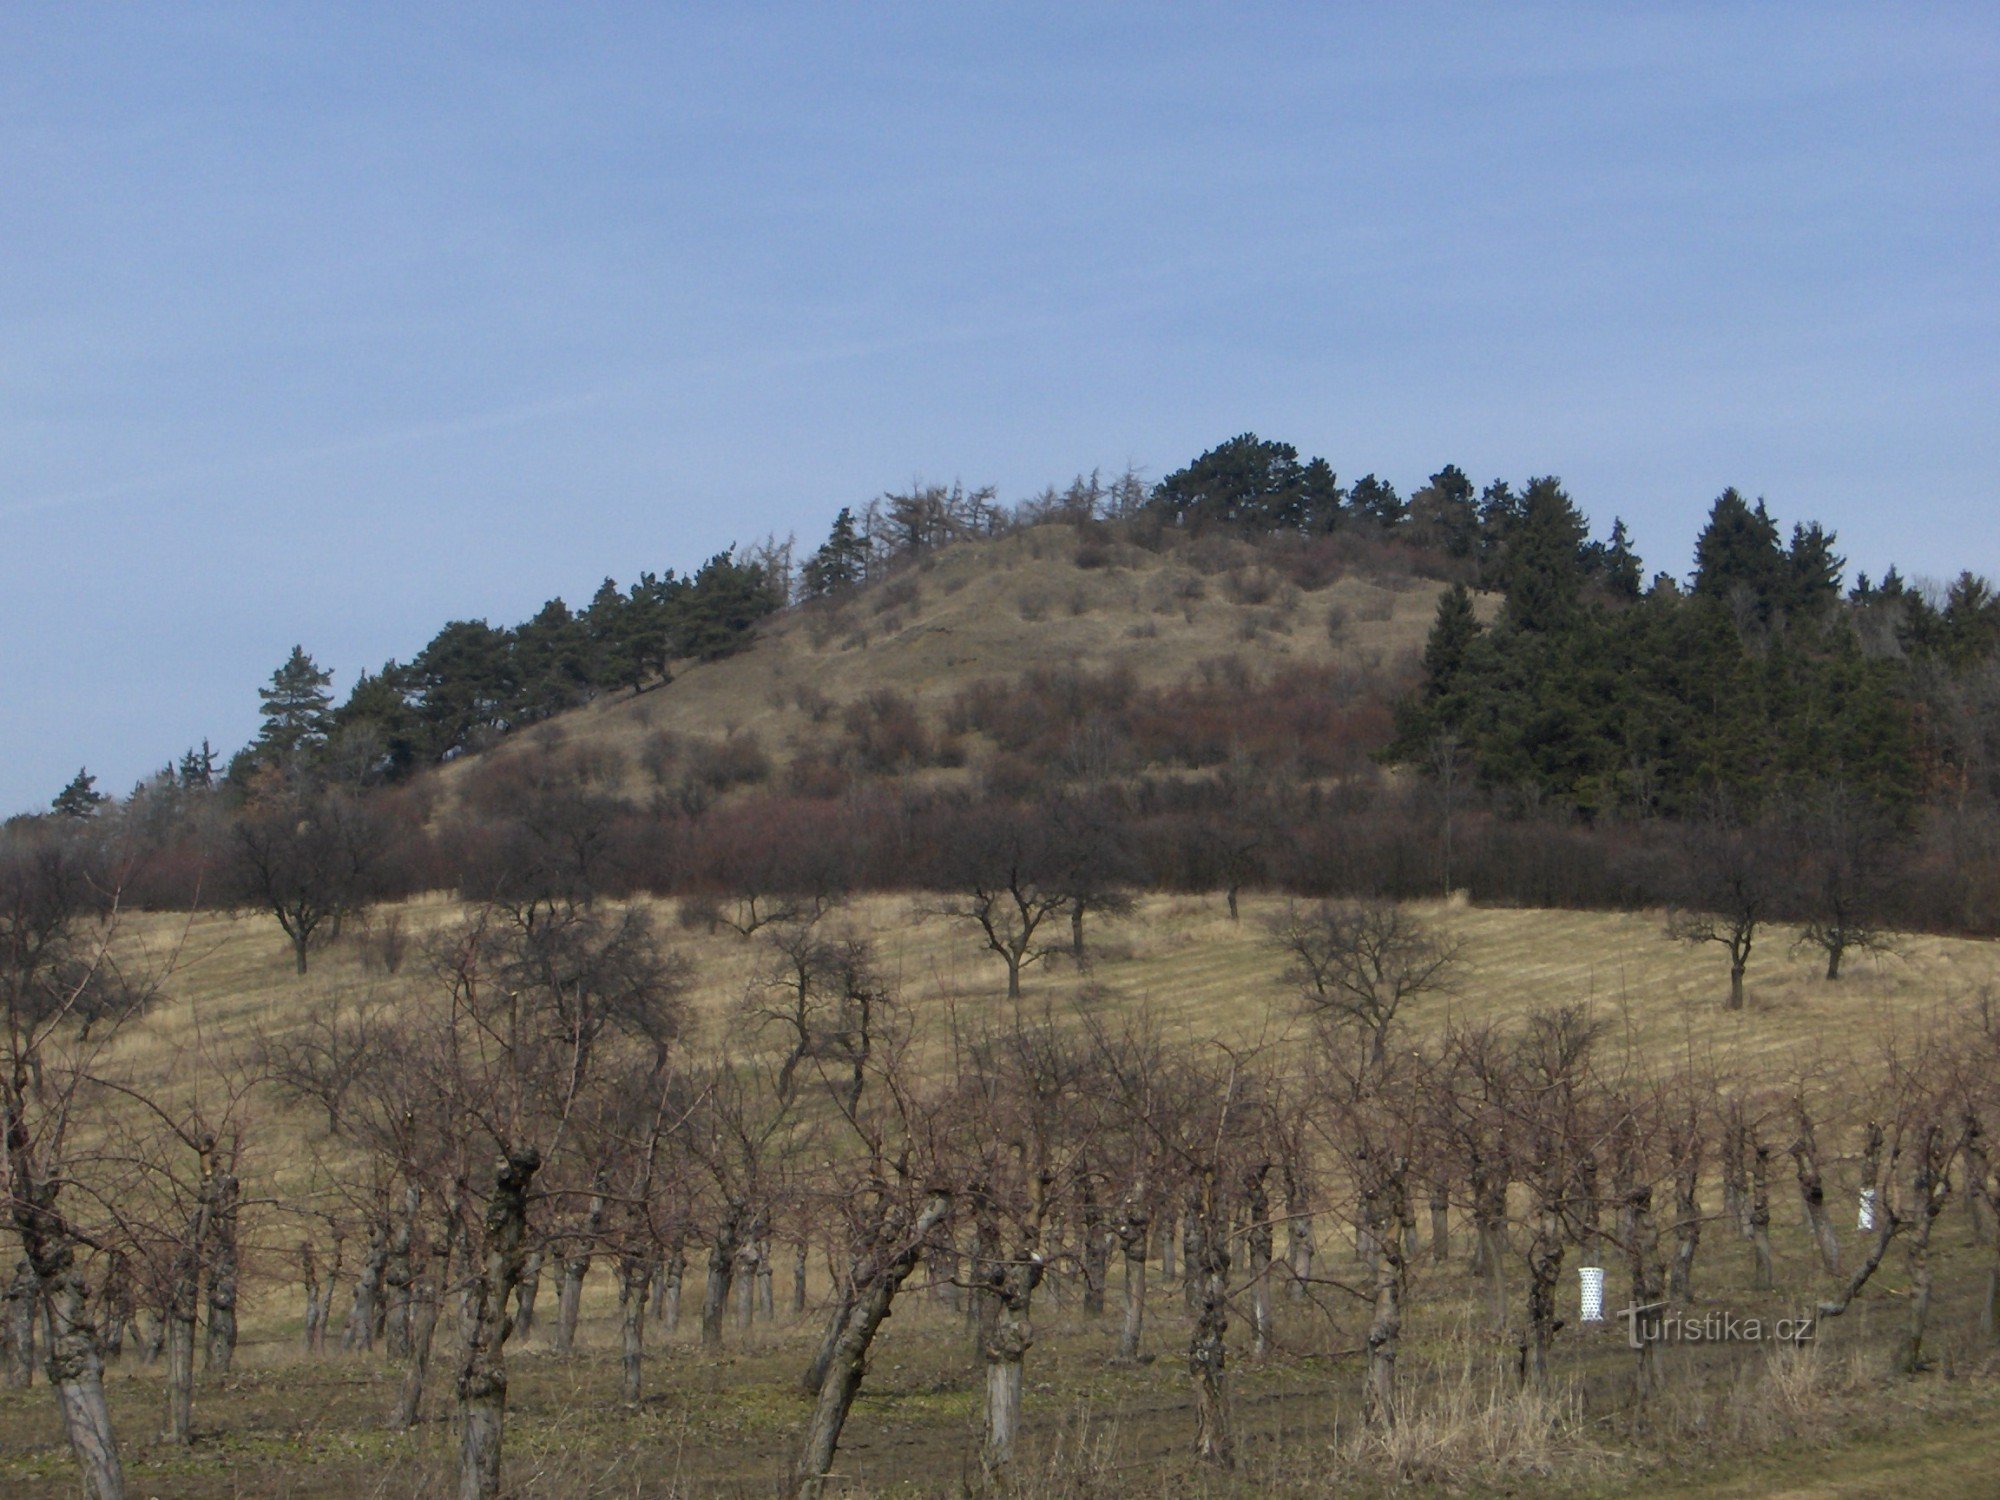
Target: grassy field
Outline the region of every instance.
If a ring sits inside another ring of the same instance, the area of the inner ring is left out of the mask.
[[[1853,958],[1843,979],[1828,984],[1811,954],[1792,954],[1786,929],[1767,929],[1751,962],[1747,1008],[1726,1012],[1727,962],[1718,946],[1686,947],[1665,938],[1662,914],[1485,909],[1440,902],[1415,908],[1436,930],[1463,943],[1452,994],[1418,1001],[1406,1019],[1422,1034],[1452,1018],[1509,1020],[1545,1006],[1587,1002],[1645,1053],[1672,1058],[1693,1045],[1771,1076],[1814,1062],[1871,1056],[1890,1032],[1921,1024],[2000,986],[2000,945],[1978,940],[1909,935],[1892,954]],[[1235,1042],[1278,1038],[1297,1025],[1297,999],[1265,928],[1284,903],[1270,898],[1245,897],[1241,920],[1231,922],[1219,897],[1148,897],[1131,918],[1092,926],[1090,963],[1081,973],[1065,955],[1027,973],[1024,1003],[1068,1008],[1079,1001],[1112,1011],[1144,1006],[1170,1026]],[[284,1025],[302,1006],[333,996],[383,996],[420,981],[414,962],[397,978],[367,971],[358,941],[319,954],[307,978],[294,976],[289,948],[268,918],[207,915],[189,921],[159,917],[134,919],[127,938],[152,963],[175,964],[166,1002],[120,1042],[135,1060],[185,1047],[200,1026],[228,1039],[259,1025]],[[1004,970],[966,925],[918,918],[909,898],[878,896],[859,899],[829,919],[831,926],[869,937],[905,1002],[920,1014],[948,1003],[995,1009],[1004,999]],[[668,900],[654,904],[662,933],[696,965],[695,1008],[718,1023],[765,960],[760,946],[729,931],[682,930]],[[400,908],[413,936],[453,918],[456,904],[436,898]]]

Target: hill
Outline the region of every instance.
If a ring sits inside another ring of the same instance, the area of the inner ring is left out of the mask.
[[[1293,667],[1346,670],[1352,694],[1384,707],[1390,684],[1411,683],[1442,584],[1411,572],[1407,555],[1366,547],[1305,559],[1251,539],[1215,534],[1143,547],[1097,528],[1048,521],[1004,536],[956,542],[835,596],[798,605],[765,620],[745,649],[713,661],[680,663],[670,681],[636,693],[614,693],[552,718],[523,738],[442,767],[443,784],[455,787],[494,757],[537,753],[555,744],[612,753],[626,794],[644,795],[665,734],[685,753],[735,740],[752,742],[781,768],[824,751],[852,710],[890,694],[910,702],[928,739],[952,736],[952,706],[976,683],[1014,680],[1028,672],[1124,677],[1141,688],[1166,689],[1220,670],[1269,674]],[[993,748],[991,738],[964,728],[944,770],[977,771]]]

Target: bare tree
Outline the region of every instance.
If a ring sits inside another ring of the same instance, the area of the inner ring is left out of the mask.
[[[298,974],[307,973],[310,950],[347,916],[363,909],[372,900],[386,841],[386,826],[366,803],[350,795],[316,785],[304,773],[270,769],[259,781],[236,824],[236,859],[233,871],[234,894],[241,905],[270,912],[291,942]]]
[[[981,811],[961,818],[949,832],[950,849],[938,872],[943,896],[919,905],[918,915],[958,921],[976,927],[986,946],[1006,963],[1008,998],[1020,998],[1022,971],[1057,951],[1047,932],[1050,919],[1071,906],[1074,894],[1066,885],[1033,809]]]
[[[91,1299],[91,1268],[118,1228],[103,1159],[95,1159],[89,1117],[107,1044],[153,998],[155,987],[120,972],[111,960],[119,884],[116,871],[80,835],[29,836],[0,843],[0,1152],[4,1152],[5,1213],[21,1245],[22,1261],[10,1299],[17,1313],[10,1339],[17,1357],[31,1356],[35,1308],[42,1309],[48,1337],[43,1361],[86,1492],[100,1500],[124,1500],[124,1473],[103,1387],[101,1337]]]
[[[1270,924],[1271,942],[1292,961],[1288,977],[1298,984],[1309,1012],[1332,1023],[1358,1026],[1370,1039],[1376,1064],[1384,1062],[1390,1034],[1407,1000],[1426,994],[1448,993],[1462,951],[1457,941],[1439,936],[1411,912],[1390,902],[1326,904],[1307,909],[1294,905]]]
[[[1713,943],[1726,949],[1730,963],[1729,1011],[1742,1010],[1745,999],[1745,976],[1757,933],[1771,912],[1780,863],[1770,852],[1770,830],[1747,825],[1724,812],[1716,812],[1691,826],[1684,845],[1680,881],[1682,899],[1669,912],[1665,931],[1670,938],[1693,945]]]

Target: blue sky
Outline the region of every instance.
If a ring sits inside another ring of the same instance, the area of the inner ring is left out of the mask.
[[[1449,460],[1480,480],[1555,471],[1602,527],[1624,514],[1650,566],[1682,572],[1704,507],[1728,483],[1835,526],[1856,568],[2000,572],[1993,475],[2000,471],[2000,11],[1990,6],[371,6],[8,6],[0,35],[0,813],[43,804],[83,762],[116,791],[206,734],[227,752],[255,729],[255,690],[298,640],[340,676],[411,654],[449,617],[525,618],[541,603],[777,531],[817,542],[834,510],[920,476],[996,484],[1009,500],[1078,471],[1137,462],[1155,476],[1246,428],[1408,486]]]

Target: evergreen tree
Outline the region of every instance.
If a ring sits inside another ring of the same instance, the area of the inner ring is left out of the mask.
[[[186,789],[210,789],[214,785],[217,756],[205,737],[198,750],[191,747],[179,760],[177,775],[179,785]]]
[[[1329,534],[1340,524],[1346,497],[1330,464],[1324,458],[1314,457],[1305,464],[1300,474],[1298,489],[1297,524],[1300,529],[1311,535]]]
[[[1500,581],[1508,542],[1521,517],[1521,501],[1506,481],[1496,479],[1482,491],[1478,509],[1478,531],[1477,554],[1481,587],[1497,586]]]
[[[1629,533],[1622,518],[1615,518],[1608,538],[1599,551],[1599,571],[1606,589],[1614,598],[1629,601],[1637,600],[1641,594],[1643,578],[1643,563],[1630,543]]]
[[[1780,541],[1778,528],[1760,499],[1753,507],[1733,486],[1718,497],[1697,540],[1692,593],[1724,601],[1743,596],[1754,602],[1759,617],[1768,619],[1773,606],[1784,602],[1790,569]]]
[[[867,542],[859,535],[850,507],[842,507],[836,516],[827,540],[802,567],[802,578],[806,598],[820,598],[857,586],[865,577],[868,558]]]
[[[756,623],[780,606],[761,567],[738,562],[730,551],[711,558],[699,571],[681,598],[673,633],[675,655],[704,661],[716,659],[743,647],[749,640]]]
[[[1260,529],[1297,528],[1301,517],[1303,472],[1293,445],[1262,440],[1253,433],[1244,433],[1206,452],[1182,469],[1170,474],[1155,488],[1151,504],[1178,525],[1230,524]]]
[[[1371,473],[1356,481],[1349,494],[1349,506],[1357,517],[1373,522],[1386,530],[1402,524],[1408,514],[1409,508],[1392,485]]]
[[[1462,584],[1453,584],[1440,598],[1434,621],[1422,657],[1425,698],[1436,700],[1453,689],[1470,652],[1482,629],[1475,613],[1470,593]]]
[[[109,798],[95,790],[95,777],[81,767],[77,774],[54,798],[51,805],[55,814],[68,818],[83,819],[93,816]]]
[[[1506,618],[1515,629],[1546,632],[1560,631],[1573,621],[1585,576],[1585,542],[1588,524],[1553,476],[1531,479],[1522,498],[1519,522],[1512,528],[1502,568],[1502,578],[1507,593]]]
[[[323,670],[296,644],[286,662],[273,673],[270,687],[257,690],[263,722],[255,743],[261,759],[277,759],[322,746],[331,727],[331,672]]]
[[[1812,614],[1818,613],[1839,599],[1846,560],[1835,553],[1836,536],[1816,521],[1794,525],[1787,557],[1788,573],[1787,605],[1792,611]]]
[[[1473,557],[1479,540],[1479,511],[1470,479],[1455,465],[1446,465],[1410,496],[1409,513],[1412,538],[1419,546],[1433,548],[1455,558]]]

